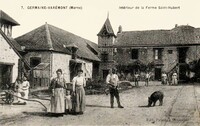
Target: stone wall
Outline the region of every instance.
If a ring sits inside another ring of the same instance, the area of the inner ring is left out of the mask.
[[[67,82],[70,82],[70,74],[69,63],[71,59],[71,55],[64,54],[60,53],[53,52],[52,57],[52,71],[51,69],[52,73],[52,77],[56,77],[56,73],[57,69],[62,69],[63,75]]]
[[[162,55],[162,59],[164,66],[162,68],[163,71],[168,72],[175,67],[178,62],[178,52],[176,47],[165,47],[163,50]]]
[[[12,74],[11,77],[12,75],[11,81],[12,83],[15,82],[16,79],[18,75],[18,63],[19,57],[13,49],[4,38],[0,33],[0,51],[1,49],[0,58],[0,64],[14,65],[13,66],[12,70]]]
[[[186,59],[187,61],[186,60],[187,64],[189,62],[191,62],[195,60],[199,60],[200,58],[200,46],[196,45],[198,46],[191,46],[189,47],[187,52],[186,55]]]

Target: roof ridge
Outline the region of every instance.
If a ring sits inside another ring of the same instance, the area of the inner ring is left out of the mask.
[[[96,43],[90,40],[85,38],[82,36],[80,36],[76,34],[71,32],[58,27],[51,24],[47,24],[50,26],[58,29],[68,33],[75,36],[85,40],[96,44]]]
[[[49,48],[49,50],[54,50],[52,44],[51,37],[48,26],[47,21],[45,24],[46,37]]]
[[[159,29],[155,30],[141,30],[129,31],[122,31],[125,32],[144,32],[157,31],[170,31],[172,30],[162,29]]]
[[[22,56],[18,51],[11,41],[11,39],[7,36],[6,35],[0,28],[0,33],[2,36],[11,47],[16,54],[18,55],[21,60],[22,58],[22,62],[23,60],[25,64],[26,62],[26,65],[30,68],[31,68],[30,65],[27,60],[22,57]],[[21,45],[20,44],[20,46],[21,46]]]

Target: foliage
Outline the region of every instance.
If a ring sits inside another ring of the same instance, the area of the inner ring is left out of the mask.
[[[200,58],[199,60],[195,60],[191,62],[190,62],[186,65],[188,65],[188,70],[189,70],[195,73],[195,74],[194,78],[191,79],[196,80],[199,78],[200,78]]]

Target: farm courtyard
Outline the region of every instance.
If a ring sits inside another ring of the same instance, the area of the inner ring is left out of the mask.
[[[28,104],[24,106],[22,105],[0,105],[0,125],[11,126],[9,125],[24,126],[40,126],[52,125],[50,126],[59,125],[124,125],[145,126],[143,125],[152,126],[196,126],[200,125],[200,85],[196,83],[197,84],[184,84],[176,86],[162,85],[158,82],[150,82],[150,86],[145,87],[143,82],[140,82],[140,86],[138,88],[134,87],[128,90],[120,92],[121,103],[124,107],[123,109],[117,108],[116,99],[115,102],[115,108],[113,109],[110,108],[110,96],[105,94],[97,95],[86,95],[87,101],[86,112],[82,115],[65,115],[62,117],[51,117],[47,115],[41,105],[35,102],[28,102]],[[159,90],[164,93],[164,99],[163,106],[158,106],[159,102],[158,101],[155,107],[145,107],[148,103],[148,98],[153,92]],[[49,101],[41,101],[47,106],[49,105]]]

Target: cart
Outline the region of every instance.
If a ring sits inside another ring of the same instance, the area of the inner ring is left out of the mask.
[[[14,83],[10,83],[12,84],[5,84],[5,86],[4,86],[2,91],[0,93],[0,99],[6,104],[12,104],[14,100],[14,96],[11,94],[14,94]]]

